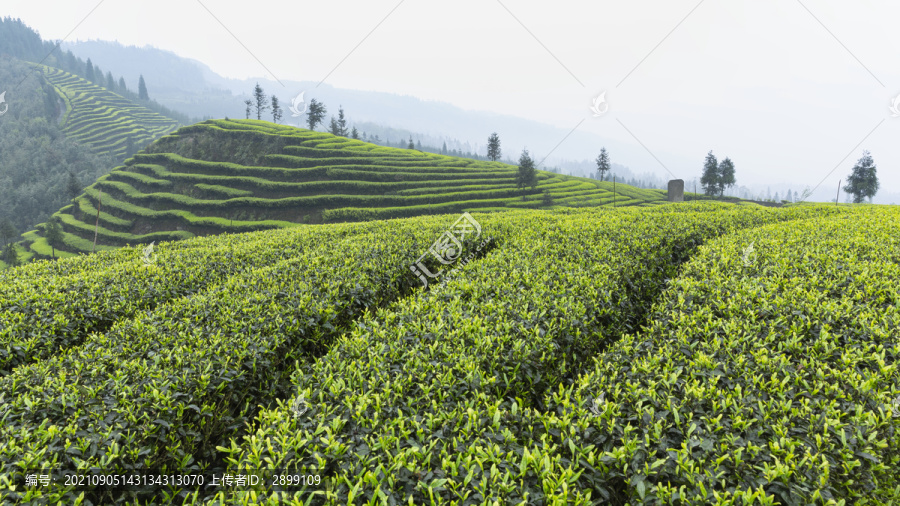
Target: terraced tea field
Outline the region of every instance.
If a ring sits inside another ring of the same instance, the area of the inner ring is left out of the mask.
[[[179,125],[177,121],[152,111],[102,87],[70,73],[48,66],[31,63],[30,65],[48,82],[54,87],[65,106],[65,110],[60,119],[60,125],[67,136],[92,147],[99,154],[110,154],[117,158],[125,155],[129,137],[136,147],[141,147],[176,129]]]
[[[86,189],[85,193],[54,216],[62,223],[64,241],[56,250],[63,256],[92,251],[95,232],[99,251],[133,244],[173,240],[231,232],[242,232],[296,226],[300,224],[371,220],[468,211],[492,211],[555,207],[610,206],[653,206],[664,202],[665,196],[662,190],[643,190],[619,184],[613,193],[613,183],[541,172],[537,188],[520,190],[515,186],[516,167],[497,162],[485,162],[376,145],[323,133],[253,120],[212,120],[182,128],[160,139]],[[38,258],[49,258],[51,252],[42,227],[25,235],[25,244]]]
[[[42,261],[0,272],[0,493],[3,504],[384,504],[853,504],[874,505],[900,501],[900,336],[900,244],[897,207],[807,205],[777,208],[698,202],[648,207],[531,210],[435,216],[304,226],[165,242],[151,252],[132,246],[54,262]],[[459,268],[425,288],[410,268],[413,264],[433,273]],[[328,150],[324,143],[265,155],[285,162],[309,149]],[[315,170],[234,164],[226,172]],[[453,258],[430,255],[453,235]],[[28,483],[28,476],[47,476],[48,484]],[[61,472],[91,477],[75,484]],[[254,486],[245,482],[250,475],[265,478]],[[164,142],[187,142],[183,133]]]

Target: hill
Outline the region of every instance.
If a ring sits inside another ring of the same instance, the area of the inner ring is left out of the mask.
[[[259,120],[209,120],[182,128],[156,141],[86,189],[84,193],[53,216],[63,225],[63,239],[57,246],[63,256],[91,251],[96,229],[98,249],[232,232],[239,232],[331,222],[372,220],[467,211],[496,211],[529,208],[599,206],[649,206],[664,202],[664,192],[617,185],[615,194],[611,183],[539,171],[539,184],[534,188],[518,189],[515,183],[516,167],[497,162],[485,162],[384,146]],[[27,247],[35,254],[45,258],[51,254],[43,225],[25,235]]]
[[[67,136],[90,147],[99,154],[106,154],[118,159],[133,155],[139,148],[176,129],[180,125],[177,121],[152,111],[102,87],[70,73],[44,65],[30,64],[55,89],[64,106],[59,118],[59,124]]]
[[[139,94],[129,89],[121,75],[117,81],[109,70],[105,74],[98,64],[96,54],[93,63],[89,56],[86,61],[76,56],[70,51],[64,52],[60,50],[61,41],[44,41],[36,30],[28,26],[20,19],[14,19],[7,16],[0,19],[0,54],[4,57],[9,56],[26,62],[36,62],[77,75],[134,102],[138,102],[155,112],[184,124],[196,122],[188,116],[164,107],[152,98],[152,90],[150,100],[142,99]],[[154,80],[148,73],[149,84],[152,89]],[[133,89],[137,90],[138,76],[136,74]]]
[[[0,204],[0,227],[4,230],[2,247],[9,240],[45,221],[84,189],[84,182],[94,181],[141,147],[178,127],[179,123],[106,89],[67,72],[4,55],[0,59],[0,89],[6,89],[0,120]],[[27,260],[34,253],[20,250],[20,259]],[[6,262],[0,261],[0,267],[6,267]],[[0,260],[7,260],[4,253]]]
[[[895,238],[898,209],[879,206],[799,206],[778,208],[694,202],[648,208],[528,210],[471,214],[479,229],[462,237],[454,215],[299,227],[166,243],[147,256],[134,247],[53,262],[41,261],[0,273],[0,438],[0,502],[7,504],[61,503],[124,504],[575,504],[888,504],[897,500],[900,483],[898,360],[900,245]],[[459,267],[439,284],[422,285],[410,270],[437,239],[448,233],[460,239],[456,265],[427,256],[427,268]],[[256,486],[226,484],[224,474],[261,477]],[[132,477],[130,486],[89,483],[102,477]],[[84,485],[64,478],[79,471],[97,474]],[[26,484],[29,473],[52,477],[48,486]],[[173,481],[147,481],[154,470]]]
[[[88,146],[67,137],[58,125],[57,119],[63,110],[54,88],[44,80],[34,78],[30,65],[15,58],[0,57],[0,91],[5,90],[5,102],[0,105],[0,166],[0,228],[7,224],[13,231],[9,237],[3,237],[2,247],[6,239],[11,239],[45,221],[82,191],[85,183],[92,182],[116,165],[116,159],[95,152]]]

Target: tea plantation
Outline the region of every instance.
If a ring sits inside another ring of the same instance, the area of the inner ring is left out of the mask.
[[[481,227],[464,238],[454,266],[424,253],[452,226],[459,214],[306,226],[161,242],[153,251],[134,246],[54,262],[40,261],[0,273],[0,503],[33,504],[884,504],[900,500],[900,387],[897,371],[900,288],[900,211],[893,207],[808,205],[774,208],[698,202],[639,208],[565,208],[471,214]],[[326,150],[334,138],[308,132],[320,145],[286,144],[282,163],[311,149]],[[173,166],[204,167],[166,153],[159,168],[133,174],[181,174]],[[409,267],[420,261],[429,273],[458,269],[425,287]],[[298,168],[225,166],[236,173],[286,174]],[[106,486],[95,480],[123,480],[143,469],[144,482]],[[236,479],[265,470],[270,478],[252,487]],[[67,484],[62,471],[94,477]],[[190,483],[190,475],[207,477],[204,486]],[[163,142],[184,142],[185,130]],[[46,486],[28,476],[52,477]],[[209,476],[224,477],[211,487]]]
[[[93,251],[96,232],[98,250],[230,232],[246,232],[295,226],[299,224],[372,220],[448,213],[558,207],[603,206],[648,206],[663,203],[666,195],[660,190],[644,190],[611,183],[539,171],[537,187],[516,188],[516,167],[497,162],[486,162],[381,146],[324,133],[253,120],[212,120],[182,128],[160,139],[87,188],[85,192],[53,216],[62,225],[63,237],[55,252],[63,257]],[[45,224],[23,236],[30,255],[49,259],[53,253],[45,237]]]
[[[107,153],[119,157],[125,155],[130,140],[135,148],[142,147],[163,135],[175,130],[179,125],[175,120],[154,112],[100,86],[94,84],[80,77],[56,68],[34,63],[28,64],[54,87],[65,108],[59,119],[60,124],[66,135],[81,143],[91,146],[98,153]]]

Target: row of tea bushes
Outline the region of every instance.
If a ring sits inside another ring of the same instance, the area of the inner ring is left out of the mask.
[[[592,494],[581,504],[886,504],[900,500],[900,381],[898,377],[900,246],[897,236],[898,211],[883,208],[856,210],[842,215],[761,227],[728,236],[700,248],[655,307],[649,325],[639,333],[627,336],[595,359],[593,368],[572,386],[560,387],[546,398],[547,410],[500,410],[494,415],[509,422],[463,443],[492,455],[498,469],[522,464],[526,476],[537,480],[548,490],[547,503],[566,502],[566,489]],[[512,432],[513,437],[498,445],[497,439]]]
[[[859,209],[844,215],[766,226],[725,237],[701,248],[656,306],[648,329],[624,339],[596,360],[594,369],[571,388],[562,389],[549,400],[549,413],[528,412],[521,422],[532,428],[519,439],[523,453],[541,450],[534,440],[558,448],[545,470],[545,476],[581,475],[570,486],[604,500],[651,504],[885,504],[900,497],[900,417],[900,377],[897,370],[900,321],[900,243],[896,234],[900,213],[893,209]],[[568,451],[571,461],[554,460]]]
[[[541,413],[545,397],[572,380],[588,359],[638,323],[677,266],[699,243],[739,228],[810,215],[813,211],[728,210],[725,206],[692,206],[682,209],[671,207],[611,213],[595,209],[554,214],[511,214],[503,223],[511,229],[507,242],[478,263],[471,263],[444,286],[409,298],[364,319],[321,360],[297,370],[294,380],[299,393],[291,402],[305,401],[310,408],[299,420],[285,405],[259,413],[254,433],[230,443],[232,473],[268,467],[330,478],[329,488],[313,487],[292,497],[298,501],[316,494],[327,504],[415,503],[494,504],[498,501],[530,504],[587,503],[588,495],[575,486],[580,476],[573,468],[550,474],[549,470],[572,458],[567,445],[549,444],[547,433],[532,441],[530,437],[543,420],[524,421],[525,412]],[[207,500],[212,503],[254,503],[268,496],[234,490]],[[270,490],[269,502],[288,499]]]
[[[132,164],[130,174],[152,175],[165,178],[179,184],[206,183],[227,184],[237,188],[259,192],[281,192],[285,195],[302,195],[339,192],[348,193],[382,193],[395,192],[399,194],[408,193],[430,193],[435,190],[456,189],[468,186],[483,186],[481,181],[465,179],[426,181],[397,181],[384,183],[364,181],[314,181],[296,182],[274,181],[259,177],[218,175],[205,173],[179,172],[177,165],[171,164],[167,167],[154,164]],[[509,185],[514,185],[514,176],[499,180]],[[488,185],[490,189],[498,185]]]
[[[447,217],[360,226],[310,227],[278,232],[304,246],[289,258],[237,274],[221,284],[116,322],[108,332],[91,334],[83,344],[33,364],[21,366],[0,381],[0,489],[0,502],[74,502],[79,494],[60,483],[43,488],[24,490],[24,476],[29,470],[50,469],[84,470],[91,468],[112,472],[141,468],[180,473],[214,468],[218,447],[237,435],[257,410],[275,398],[289,395],[287,376],[298,363],[314,359],[365,310],[386,304],[419,283],[408,268],[447,226]],[[127,499],[96,490],[90,500],[105,503]],[[280,240],[256,248],[273,251],[287,244]],[[228,242],[219,237],[211,242],[229,250]],[[353,228],[359,232],[341,237],[339,232]]]
[[[214,241],[206,239],[182,243],[164,243],[154,248],[152,265],[146,267],[143,258],[143,246],[81,258],[56,262],[66,266],[59,276],[51,269],[40,270],[37,266],[26,266],[13,275],[7,275],[0,287],[0,377],[8,374],[17,366],[37,361],[59,351],[80,343],[90,332],[107,330],[117,321],[171,300],[201,292],[204,288],[226,280],[231,276],[295,256],[324,241],[335,241],[356,227],[336,227],[299,234],[288,231],[222,237]]]

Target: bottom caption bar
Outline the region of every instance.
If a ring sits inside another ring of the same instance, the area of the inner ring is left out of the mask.
[[[202,472],[180,473],[146,470],[134,470],[115,472],[100,470],[74,471],[52,471],[44,469],[20,473],[14,480],[27,488],[60,487],[76,491],[85,491],[101,489],[143,491],[170,487],[177,488],[202,489],[212,491],[216,489],[243,491],[294,491],[313,490],[326,487],[333,478],[314,474],[291,471],[266,470],[231,472]]]

